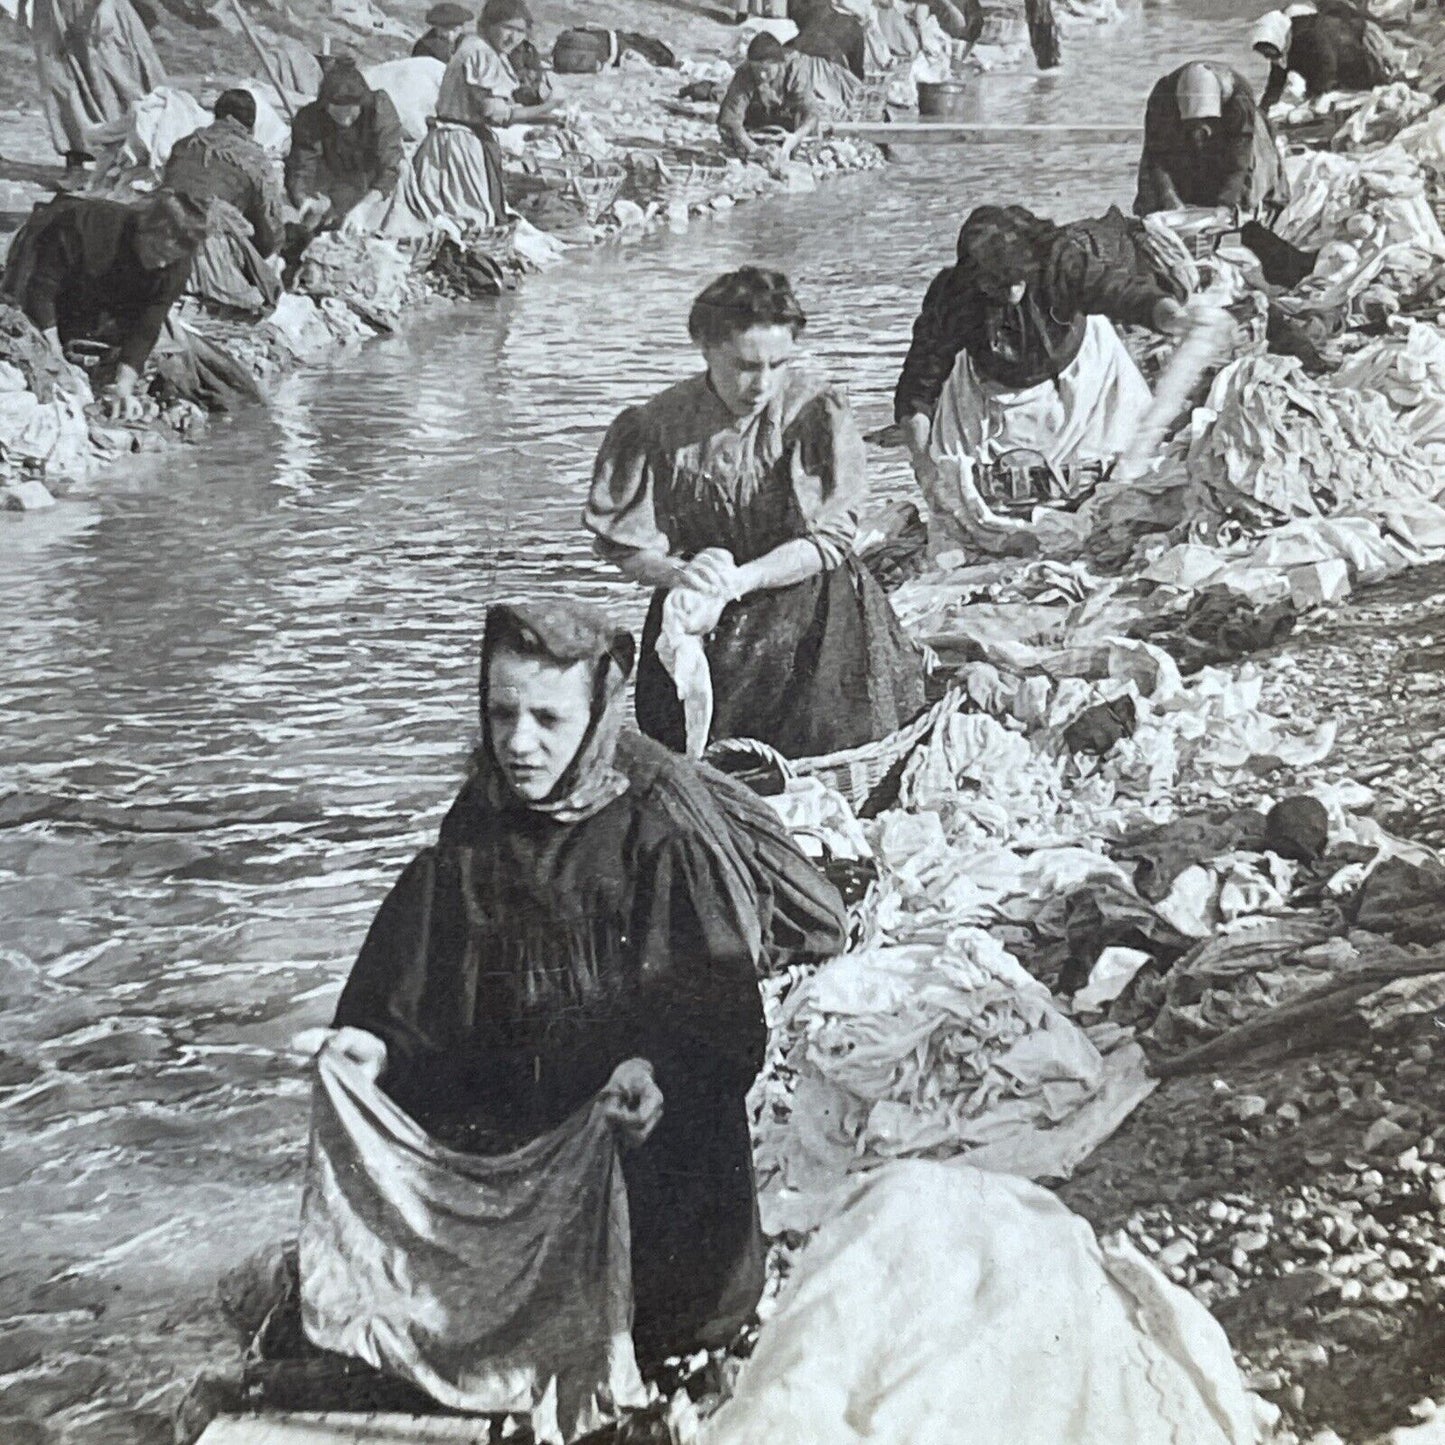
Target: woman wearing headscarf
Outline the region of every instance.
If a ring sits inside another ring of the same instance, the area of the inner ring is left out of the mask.
[[[1295,15],[1279,9],[1260,18],[1251,35],[1251,47],[1270,62],[1270,75],[1258,105],[1266,112],[1283,97],[1290,73],[1299,74],[1308,99],[1333,91],[1367,91],[1401,78],[1403,68],[1391,42],[1369,16],[1342,0],[1325,0],[1325,4]]]
[[[1244,77],[1224,64],[1193,62],[1165,76],[1154,87],[1147,102],[1144,139],[1134,211],[1139,216],[1186,207],[1229,208],[1248,213],[1265,212],[1267,221],[1288,201],[1288,186],[1272,128],[1257,106]]]
[[[1151,403],[1149,389],[1112,323],[1131,324],[1171,333],[1182,325],[1182,295],[1171,294],[1120,245],[1106,219],[1060,227],[1019,207],[977,207],[958,233],[957,264],[940,272],[925,295],[895,393],[895,411],[925,492],[937,482],[939,458],[954,454],[987,465],[1016,450],[1035,453],[1056,470],[1082,463],[1107,464],[1122,451]]]
[[[524,0],[489,0],[482,10],[477,32],[462,39],[448,63],[439,91],[435,116],[405,175],[385,230],[396,235],[428,230],[437,217],[447,217],[464,227],[487,229],[504,224],[507,211],[501,152],[494,128],[520,124],[562,124],[554,97],[545,96],[533,104],[518,97],[523,85],[511,58],[531,34],[534,19]]]
[[[832,956],[845,946],[843,905],[760,801],[740,786],[623,729],[624,695],[634,656],[633,638],[581,603],[493,606],[486,619],[480,681],[482,736],[469,779],[441,825],[438,841],[408,865],[375,919],[336,1007],[337,1045],[379,1079],[382,1089],[434,1139],[457,1151],[496,1155],[538,1138],[603,1091],[622,1142],[631,1231],[635,1340],[643,1363],[692,1348],[725,1344],[755,1305],[764,1277],[745,1096],[762,1062],[765,1038],[757,971]]]
[[[584,519],[602,556],[634,581],[656,589],[646,624],[636,694],[637,717],[643,731],[681,751],[687,738],[683,706],[656,649],[670,592],[679,592],[691,633],[704,637],[713,697],[710,738],[751,737],[789,756],[824,754],[880,739],[910,720],[923,706],[923,663],[881,591],[851,550],[867,489],[864,445],[847,402],[836,389],[794,365],[794,348],[807,321],[785,275],[746,266],[717,279],[698,296],[688,319],[689,334],[702,353],[705,371],[618,415],[599,450]]]
[[[334,61],[323,77],[317,99],[301,108],[293,118],[291,147],[284,166],[287,197],[301,214],[302,229],[313,234],[320,229],[358,230],[377,221],[382,203],[394,193],[404,162],[404,134],[394,103],[384,91],[373,89],[351,60]]]

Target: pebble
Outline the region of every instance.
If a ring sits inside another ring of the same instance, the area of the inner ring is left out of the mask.
[[[1270,1236],[1262,1230],[1252,1230],[1243,1232],[1234,1236],[1233,1243],[1236,1249],[1246,1254],[1256,1253],[1266,1248],[1270,1241]]]
[[[1376,1154],[1397,1152],[1404,1143],[1406,1133],[1405,1129],[1387,1117],[1377,1118],[1365,1133],[1362,1146],[1367,1152]]]
[[[1242,1095],[1234,1101],[1234,1114],[1242,1122],[1262,1116],[1267,1110],[1268,1106],[1267,1100],[1257,1095]]]
[[[1158,1260],[1165,1267],[1179,1267],[1196,1254],[1196,1248],[1192,1242],[1183,1238],[1177,1238],[1168,1244],[1159,1252]]]
[[[1403,1281],[1384,1279],[1372,1285],[1369,1292],[1371,1299],[1380,1304],[1396,1304],[1405,1300],[1409,1294],[1409,1287]]]

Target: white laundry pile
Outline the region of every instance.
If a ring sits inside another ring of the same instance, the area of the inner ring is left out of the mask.
[[[1367,391],[1384,397],[1416,444],[1436,463],[1445,462],[1445,338],[1435,326],[1408,322],[1401,332],[1373,340],[1347,360],[1333,378],[1332,385],[1338,389]]]
[[[1234,361],[1216,377],[1205,406],[1195,411],[1187,463],[1191,476],[1209,487],[1223,507],[1255,526],[1273,525],[1297,517],[1319,516],[1401,497],[1433,497],[1441,484],[1432,462],[1381,395],[1325,385],[1308,377],[1297,359],[1269,356]]]
[[[1361,106],[1355,108],[1333,137],[1330,145],[1334,151],[1355,151],[1387,142],[1397,137],[1399,133],[1433,109],[1434,100],[1403,81],[1396,82],[1376,88]]]
[[[414,286],[410,260],[394,242],[373,236],[347,237],[338,232],[326,232],[312,241],[306,250],[295,290],[316,298],[334,298],[362,303],[370,313],[395,322],[412,296]]]
[[[371,66],[363,72],[367,83],[375,90],[383,92],[391,99],[400,119],[405,139],[415,144],[426,137],[429,117],[434,116],[445,65],[434,57],[422,56],[397,59]]]
[[[786,1118],[775,1108],[760,1122],[756,1152],[767,1228],[808,1229],[832,1212],[850,1174],[893,1159],[911,1157],[962,1158],[985,1168],[1032,1178],[1065,1178],[1152,1090],[1141,1051],[1125,1042],[1103,1056],[1081,1029],[1058,1011],[1049,992],[986,932],[967,928],[955,930],[944,945],[868,948],[833,961],[794,989],[785,1007],[783,1067],[796,1077]]]
[[[1430,204],[1424,170],[1406,149],[1397,144],[1367,154],[1351,155],[1309,150],[1286,158],[1286,169],[1291,185],[1291,200],[1273,228],[1298,248],[1312,250],[1343,236],[1371,240],[1378,247],[1400,242],[1437,256],[1445,254],[1445,240]]]
[[[910,1162],[887,1167],[856,1188],[842,1212],[808,1245],[729,1400],[703,1427],[701,1445],[998,1445],[1260,1445],[1278,1412],[1247,1391],[1222,1329],[1190,1294],[1171,1283],[1121,1235],[1098,1241],[1089,1226],[1044,1189],[963,1165]]]

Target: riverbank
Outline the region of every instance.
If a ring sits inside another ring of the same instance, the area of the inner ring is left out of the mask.
[[[662,225],[677,230],[765,196],[806,194],[831,177],[880,167],[884,154],[867,140],[831,136],[805,144],[778,174],[728,158],[718,145],[715,101],[683,101],[678,93],[690,81],[725,85],[756,26],[734,24],[729,12],[682,4],[662,15],[640,14],[624,0],[611,0],[599,7],[549,6],[539,44],[549,54],[553,36],[572,25],[646,27],[675,51],[677,67],[654,65],[632,50],[597,76],[556,76],[556,90],[573,117],[568,131],[584,164],[581,180],[569,180],[553,135],[540,130],[509,152],[509,191],[524,220],[517,233],[472,248],[511,283],[571,250],[635,238]],[[238,368],[239,391],[263,398],[282,378],[395,328],[431,305],[479,298],[461,247],[436,266],[440,232],[417,246],[375,243],[341,249],[301,277],[274,315],[253,323],[221,319],[195,300],[178,307],[170,346],[195,350],[194,335]],[[107,424],[81,372],[53,377],[38,389],[24,365],[0,375],[1,510],[34,511],[127,454],[200,438],[206,427],[206,410],[160,386],[137,423]],[[7,146],[0,163],[0,234],[14,231],[34,204],[63,182],[38,107],[22,97],[33,63],[24,31],[0,16],[0,58],[8,62],[0,92]],[[199,97],[264,73],[230,8],[187,7],[177,2],[169,15],[146,17],[175,86]],[[308,2],[251,18],[264,44],[325,45],[367,63],[407,54],[406,40],[423,25],[416,3],[384,12],[369,4],[324,7]],[[1021,8],[991,8],[980,42],[968,48],[960,73],[976,76],[1026,62],[1030,46]],[[1116,0],[1067,0],[1057,18],[1064,35],[1120,19]],[[910,107],[915,93],[906,62],[871,85],[868,113],[881,118],[885,105]],[[935,63],[949,63],[944,36],[938,33]],[[618,184],[591,179],[609,173],[623,178]]]
[[[106,490],[14,529],[1,695],[23,796],[4,798],[0,878],[8,934],[0,962],[6,1035],[0,1080],[11,1142],[0,1176],[12,1244],[4,1265],[4,1440],[165,1442],[176,1403],[197,1373],[239,1371],[240,1349],[211,1298],[212,1282],[253,1246],[293,1230],[306,1127],[305,1085],[283,1042],[295,1028],[323,1022],[348,958],[398,866],[427,838],[459,772],[475,704],[473,643],[480,610],[493,595],[563,586],[628,610],[638,599],[590,566],[575,526],[578,481],[609,416],[692,366],[681,321],[699,278],[756,257],[799,272],[819,360],[853,385],[864,422],[879,426],[908,320],[968,201],[1020,195],[1044,211],[1074,158],[1037,157],[1025,179],[1012,155],[983,175],[911,180],[907,170],[827,188],[796,209],[773,201],[733,226],[696,226],[680,246],[647,245],[647,283],[606,251],[499,302],[485,326],[467,325],[464,307],[432,312],[429,351],[399,335],[343,360],[337,377],[300,372],[217,445],[118,468]],[[1158,1205],[1178,1206],[1181,1140],[1192,1141],[1190,1184],[1248,1200],[1201,1197],[1176,1222],[1206,1239],[1239,1284],[1283,1296],[1284,1265],[1313,1255],[1284,1231],[1297,1197],[1269,1197],[1275,1163],[1325,1183],[1385,1227],[1406,1154],[1362,1158],[1392,1189],[1343,1168],[1375,1120],[1350,1113],[1370,1097],[1349,1075],[1377,1071],[1390,1105],[1427,1106],[1426,1089],[1395,1095],[1391,1075],[1430,1034],[1400,1054],[1328,1050],[1334,1102],[1315,1080],[1255,1081],[1243,1066],[1162,1088],[1098,1156],[1069,1199],[1103,1227],[1128,1222],[1164,1250]],[[1436,574],[1422,569],[1307,615],[1262,661],[1286,655],[1298,666],[1268,667],[1270,715],[1341,723],[1331,765],[1359,779],[1397,754],[1375,807],[1401,833],[1431,769],[1424,748],[1436,612],[1429,599],[1401,612],[1417,579],[1423,594]],[[1392,1331],[1390,1306],[1342,1309],[1339,1292],[1292,1307],[1292,1329],[1321,1343],[1270,1389],[1305,1384],[1308,1413],[1356,1441],[1376,1433],[1375,1386],[1389,1376],[1389,1419],[1436,1392],[1427,1333],[1417,1358]],[[1054,215],[1086,215],[1098,192],[1125,197],[1131,155],[1090,157],[1090,189],[1054,202]],[[1268,1209],[1282,1237],[1249,1276],[1233,1269],[1233,1236]],[[1318,1123],[1342,1142],[1326,1148],[1312,1132],[1290,1153],[1275,1144],[1313,1096]],[[1230,783],[1225,801],[1311,784],[1309,769]],[[1237,1346],[1261,1372],[1277,1369],[1261,1331],[1229,1324]],[[1233,1174],[1212,1142],[1232,1132]],[[1402,1325],[1425,1317],[1409,1302],[1394,1309]],[[483,431],[478,411],[506,416],[506,426]],[[880,232],[889,236],[888,267],[874,264]],[[1224,1284],[1212,1281],[1221,1318],[1230,1319]],[[1344,1402],[1328,1393],[1332,1375],[1354,1391]],[[932,230],[907,222],[937,203]]]

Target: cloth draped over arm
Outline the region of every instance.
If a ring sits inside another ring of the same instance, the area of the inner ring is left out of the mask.
[[[584,525],[594,534],[597,553],[608,560],[638,550],[669,554],[672,545],[658,522],[655,495],[655,461],[651,433],[642,407],[624,409],[608,429],[595,462],[589,496],[584,511]]]
[[[802,537],[812,542],[819,552],[825,571],[839,566],[852,549],[857,534],[858,518],[867,498],[866,447],[846,399],[827,388],[807,404],[789,430],[787,458],[788,472]]]
[[[954,267],[940,271],[929,287],[913,327],[912,338],[895,391],[894,406],[895,420],[902,422],[915,415],[932,416],[963,344],[963,333],[959,321],[959,304],[962,285]]]

